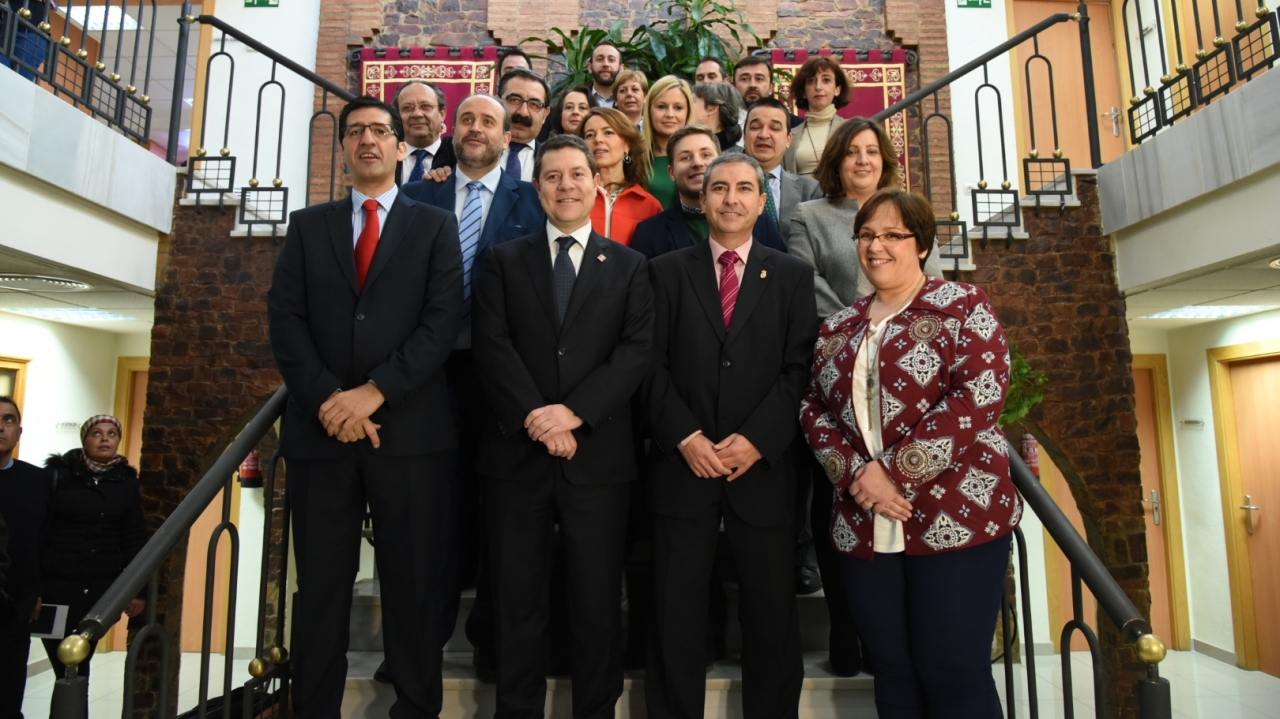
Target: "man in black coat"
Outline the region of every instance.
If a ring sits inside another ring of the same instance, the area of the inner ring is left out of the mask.
[[[653,260],[656,368],[643,387],[652,438],[648,475],[653,522],[657,637],[646,673],[646,706],[651,719],[701,717],[705,698],[705,646],[709,581],[722,522],[739,581],[743,648],[743,714],[746,719],[787,719],[796,717],[803,673],[792,574],[794,478],[789,448],[797,427],[796,418],[817,332],[812,268],[801,261],[753,242],[751,232],[765,205],[763,173],[755,159],[736,153],[718,157],[706,170],[701,202],[711,227],[710,241]]]
[[[407,150],[405,160],[398,163],[397,184],[402,186],[408,183],[422,180],[428,171],[441,167],[453,167],[456,163],[455,149],[451,137],[442,135],[444,119],[447,115],[447,101],[443,90],[436,84],[423,80],[411,79],[399,87],[391,104],[398,111],[405,129]]]
[[[30,621],[39,601],[39,542],[53,488],[52,476],[48,471],[17,459],[13,455],[22,432],[21,413],[13,398],[0,396],[0,535],[8,531],[7,542],[0,537],[0,718],[21,717],[30,651]]]
[[[476,299],[473,342],[476,364],[494,408],[482,434],[479,473],[487,478],[488,524],[498,625],[498,719],[543,717],[554,524],[560,528],[572,631],[573,716],[579,719],[611,719],[622,691],[621,610],[621,574],[631,480],[636,479],[629,400],[650,369],[653,332],[652,294],[643,256],[592,231],[590,215],[597,198],[595,160],[580,137],[557,135],[548,140],[535,161],[535,180],[549,221],[542,232],[488,249]]]
[[[363,96],[348,103],[338,120],[344,158],[354,180],[351,198],[294,211],[268,294],[271,348],[290,393],[279,451],[287,460],[299,590],[293,651],[293,703],[298,717],[338,717],[346,678],[346,641],[366,503],[372,513],[382,597],[385,653],[397,694],[392,717],[437,717],[442,704],[441,647],[437,626],[448,539],[445,532],[456,439],[443,367],[458,336],[462,300],[462,260],[454,214],[400,196],[393,176],[406,151],[399,116],[383,102]]]

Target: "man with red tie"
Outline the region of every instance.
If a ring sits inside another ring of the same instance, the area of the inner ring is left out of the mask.
[[[352,197],[292,212],[267,299],[273,355],[290,393],[279,448],[287,463],[298,585],[292,664],[294,709],[298,718],[339,717],[346,678],[347,633],[366,505],[372,512],[381,585],[385,651],[397,698],[391,716],[437,718],[442,705],[441,654],[437,627],[448,544],[446,515],[457,440],[443,368],[458,336],[463,295],[463,269],[455,214],[405,197],[395,186],[396,164],[406,156],[402,121],[391,107],[374,98],[358,97],[345,106],[338,121],[345,163],[352,177]]]
[[[710,241],[659,256],[650,265],[654,288],[656,369],[642,389],[652,441],[648,465],[649,495],[653,518],[656,642],[652,645],[646,675],[646,705],[650,719],[701,718],[704,707],[708,592],[718,537],[723,526],[738,579],[742,637],[743,715],[745,719],[796,719],[803,672],[792,571],[794,472],[789,454],[817,331],[812,269],[801,261],[753,241],[751,232],[765,207],[763,170],[753,158],[733,152],[714,159],[704,174],[701,201],[710,229]]]

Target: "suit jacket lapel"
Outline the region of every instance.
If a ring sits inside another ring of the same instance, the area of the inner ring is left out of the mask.
[[[667,230],[670,234],[672,242],[672,250],[680,249],[692,246],[693,243],[683,216],[683,212],[677,199],[677,204],[673,205],[672,209],[667,211]]]
[[[779,226],[783,217],[790,218],[799,199],[799,177],[783,170],[780,180]]]
[[[408,200],[398,193],[386,218],[386,226],[382,229],[379,241],[365,283],[365,289],[369,288],[374,282],[380,273],[389,263],[390,259],[409,230],[411,210],[407,204]]]
[[[506,219],[514,205],[517,183],[504,172],[500,176],[500,181],[491,203],[477,249],[477,255],[490,246],[499,229],[505,224]]]
[[[559,324],[558,313],[554,297],[553,272],[548,241],[545,230],[530,237],[524,252],[524,265],[529,273],[535,292],[551,326],[556,328]]]
[[[606,239],[598,235],[593,230],[585,247],[582,259],[561,330],[562,332],[570,326],[581,308],[585,304],[598,281],[605,271],[604,266],[613,255],[612,249]]]
[[[686,268],[690,281],[708,319],[718,338],[723,342],[726,337],[726,332],[716,273],[711,256],[710,245],[708,241],[695,246],[694,251],[688,254]]]
[[[359,294],[354,257],[353,225],[352,221],[353,211],[352,200],[349,198],[333,203],[328,214],[328,222],[335,255],[338,265],[349,284],[353,292]]]
[[[727,338],[726,344],[733,341],[748,321],[751,313],[763,294],[768,282],[773,281],[768,278],[768,270],[772,268],[772,259],[761,246],[754,243],[745,264],[743,277]]]

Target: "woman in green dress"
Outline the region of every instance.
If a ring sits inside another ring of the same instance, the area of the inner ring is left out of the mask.
[[[694,101],[690,86],[686,81],[674,76],[664,76],[651,85],[646,101],[642,129],[652,160],[652,178],[648,187],[649,193],[660,201],[664,209],[669,208],[677,201],[678,193],[674,182],[669,173],[669,159],[666,153],[667,140],[677,130],[692,122]]]

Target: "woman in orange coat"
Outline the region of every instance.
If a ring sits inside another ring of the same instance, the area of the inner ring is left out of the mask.
[[[651,162],[642,138],[629,118],[623,112],[610,108],[598,107],[590,110],[583,122],[579,132],[593,153],[601,179],[599,191],[601,195],[594,207],[591,218],[594,231],[623,245],[629,245],[639,222],[663,212],[662,204],[644,189],[651,176]]]

